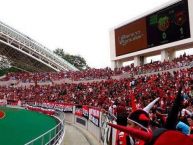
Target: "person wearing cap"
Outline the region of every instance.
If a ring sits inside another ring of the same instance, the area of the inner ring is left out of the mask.
[[[137,109],[134,103],[134,94],[131,95],[132,101],[132,105],[133,111],[129,116],[127,119],[128,121],[128,125],[126,126],[131,127],[142,130],[146,132],[151,132],[150,128],[149,127],[150,123],[150,119],[149,112],[151,109],[159,99],[160,98],[157,98],[151,102],[143,109]],[[134,145],[139,144],[143,144],[145,143],[141,140],[137,140],[132,137],[128,135],[127,138],[127,145]]]
[[[150,111],[157,102],[159,99],[160,98],[156,98],[156,99],[149,103],[145,108],[141,109],[134,109],[132,113],[129,115],[128,120],[128,121],[133,123],[138,126],[142,129],[147,131],[148,129],[149,131],[150,119],[149,113]]]
[[[128,120],[128,127],[132,127],[137,129],[142,130],[146,132],[151,132],[150,128],[149,130],[150,119],[149,114],[145,111],[141,109],[138,109],[136,110],[129,115]],[[130,136],[129,137],[131,143],[131,140],[134,144],[134,145],[138,144],[136,145],[144,144],[144,141],[136,139]]]
[[[118,125],[127,126],[127,120],[128,114],[126,109],[125,106],[124,106],[120,104],[117,106],[117,113],[116,111],[117,115],[117,120],[116,120]],[[131,144],[128,142],[127,135],[127,134],[121,131],[117,130],[116,137],[116,145],[133,145],[135,144]]]
[[[111,126],[114,128],[115,128],[128,134],[134,138],[136,138],[142,141],[140,145],[193,145],[193,136],[191,135],[187,135],[179,131],[176,131],[176,123],[178,119],[178,114],[180,110],[181,102],[181,89],[180,87],[177,96],[171,109],[168,115],[165,126],[163,128],[159,128],[157,129],[152,132],[148,132],[132,127],[125,127],[123,126],[110,123],[108,124]]]

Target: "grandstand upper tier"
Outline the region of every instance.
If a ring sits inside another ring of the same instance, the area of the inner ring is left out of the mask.
[[[43,71],[53,71],[68,70],[73,70],[71,71],[78,70],[78,69],[68,62],[64,60],[55,54],[50,50],[24,34],[21,33],[7,25],[1,22],[0,23],[0,55],[6,56],[10,61],[12,66],[15,66],[22,69],[30,71],[42,72]]]

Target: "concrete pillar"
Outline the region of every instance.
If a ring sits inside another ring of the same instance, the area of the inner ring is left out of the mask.
[[[144,57],[144,64],[147,64],[147,57]]]
[[[140,65],[144,65],[145,59],[145,57],[144,56],[140,56]]]
[[[166,50],[162,50],[161,53],[161,61],[162,63],[165,59],[167,62],[168,58],[168,52]]]
[[[119,60],[117,61],[111,61],[111,67],[112,69],[119,68],[123,67],[123,62]]]
[[[135,66],[140,66],[140,56],[135,56],[134,59],[134,66],[137,67]]]
[[[168,52],[169,60],[172,61],[176,56],[175,50],[171,50],[173,51]]]
[[[116,62],[115,61],[111,61],[111,68],[113,71],[116,67]]]
[[[123,66],[123,62],[119,60],[120,61],[116,61],[116,68],[121,68]]]
[[[114,60],[116,56],[116,54],[115,49],[116,51],[115,44],[115,34],[114,30],[111,30],[109,34],[110,40],[110,53],[111,65],[111,69],[115,69],[116,67],[116,61]]]

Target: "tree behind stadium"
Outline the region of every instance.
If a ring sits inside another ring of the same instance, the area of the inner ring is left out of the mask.
[[[58,48],[53,51],[53,52],[70,63],[76,67],[80,70],[84,70],[89,68],[89,66],[87,64],[85,59],[79,55],[72,55],[68,53],[65,53],[63,49]]]

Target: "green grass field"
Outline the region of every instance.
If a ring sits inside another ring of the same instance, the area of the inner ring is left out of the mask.
[[[1,111],[5,112],[5,117],[1,119],[0,120],[0,145],[22,145],[28,142],[46,132],[55,126],[60,122],[54,118],[40,113],[19,109],[10,108],[4,107],[0,107]],[[48,141],[51,135],[47,135],[44,139],[44,143]],[[38,140],[34,145],[40,145],[42,140]],[[52,137],[54,134],[54,130],[51,134]]]

